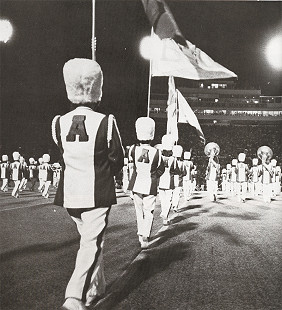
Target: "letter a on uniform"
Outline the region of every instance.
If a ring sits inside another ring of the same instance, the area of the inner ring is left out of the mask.
[[[85,123],[86,116],[84,115],[74,115],[72,120],[72,124],[69,131],[68,135],[66,137],[66,141],[69,142],[74,142],[76,139],[77,134],[79,136],[79,140],[80,142],[84,142],[89,140],[89,137],[86,132]]]

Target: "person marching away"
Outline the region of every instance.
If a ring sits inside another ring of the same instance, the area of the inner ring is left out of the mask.
[[[129,171],[128,162],[128,158],[124,158],[124,165],[122,169],[122,188],[124,193],[127,193],[127,190],[129,182]]]
[[[59,163],[53,163],[53,165],[51,167],[53,171],[53,186],[56,188],[58,188],[58,186],[60,178],[61,167]]]
[[[2,184],[1,189],[3,192],[7,192],[8,190],[9,172],[9,165],[10,167],[8,160],[8,156],[6,155],[2,155],[2,162],[0,166],[1,168],[1,174]]]
[[[21,192],[25,189],[26,189],[27,182],[29,174],[28,171],[28,167],[24,157],[22,156],[20,156],[20,161],[22,168],[22,177],[21,182],[19,187],[19,191]]]
[[[247,183],[249,171],[248,165],[244,162],[246,157],[246,155],[245,153],[241,153],[238,155],[237,174],[237,189],[238,201],[241,202],[245,202],[247,190]]]
[[[105,281],[103,265],[103,251],[104,235],[108,220],[111,205],[116,204],[116,197],[114,177],[123,167],[124,152],[116,122],[112,115],[108,116],[97,112],[102,95],[103,74],[100,66],[95,60],[76,58],[64,63],[63,74],[68,98],[71,102],[73,110],[62,116],[56,116],[52,123],[52,136],[62,155],[62,172],[54,203],[65,207],[74,222],[80,235],[80,247],[77,253],[75,268],[67,286],[65,294],[66,301],[60,309],[71,310],[83,310],[105,292]]]
[[[34,189],[37,179],[38,173],[37,166],[35,164],[35,159],[33,158],[29,158],[29,161],[30,165],[28,166],[29,178],[31,184],[30,185],[30,191],[34,191]]]
[[[159,196],[161,204],[161,212],[160,216],[162,217],[163,221],[163,225],[169,225],[170,222],[168,218],[172,203],[172,198],[174,187],[174,166],[173,168],[174,159],[172,156],[172,148],[174,143],[173,139],[171,135],[164,135],[162,138],[162,156],[165,168],[164,173],[160,176],[159,185]]]
[[[236,159],[232,159],[232,165],[230,174],[231,188],[231,195],[234,196],[236,195],[237,185],[237,166],[238,160]]]
[[[257,154],[259,158],[260,158],[262,162],[260,166],[259,167],[259,176],[261,176],[262,188],[263,198],[264,202],[269,203],[271,202],[272,186],[272,178],[274,173],[270,160],[273,154],[272,150],[267,146],[263,146],[258,149]]]
[[[191,153],[190,151],[188,152],[184,152],[184,162],[183,160],[185,170],[186,170],[185,176],[183,178],[183,185],[184,199],[188,201],[191,198],[192,194],[192,184],[193,178],[192,173],[193,175],[194,166],[193,162],[191,160]]]
[[[277,160],[275,159],[271,159],[271,163],[273,171],[272,182],[272,198],[274,198],[278,195],[279,191],[280,184],[279,180],[280,178],[279,174],[279,170],[277,166]],[[281,170],[280,171],[281,173]]]
[[[222,192],[227,193],[227,185],[228,181],[227,178],[228,178],[227,174],[227,170],[224,168],[223,167],[221,175],[221,179],[222,183],[221,184],[222,188]]]
[[[132,191],[136,213],[137,223],[137,234],[142,248],[147,248],[149,245],[149,239],[154,218],[153,213],[155,208],[158,182],[159,177],[163,174],[165,169],[160,150],[153,147],[150,144],[154,138],[155,130],[155,124],[154,120],[148,117],[139,117],[135,124],[137,138],[140,144],[131,146],[129,153],[129,162],[133,163],[133,172],[130,180],[128,189]]]
[[[174,185],[175,187],[173,191],[172,202],[172,207],[173,211],[178,212],[179,210],[179,204],[181,191],[183,184],[183,177],[186,173],[184,165],[182,160],[181,159],[181,155],[182,157],[183,150],[182,146],[178,145],[174,145],[172,150],[174,159],[173,167],[174,171]]]
[[[229,194],[230,194],[231,190],[231,164],[227,164],[226,167],[227,182],[226,185],[226,193]]]
[[[193,168],[191,172],[192,179],[191,184],[191,196],[195,191],[197,186],[198,174],[197,165],[194,164]]]
[[[22,168],[22,166],[19,161],[20,159],[20,155],[18,152],[14,152],[13,154],[13,158],[14,162],[10,165],[11,176],[11,180],[14,181],[14,187],[11,195],[16,198],[19,198],[19,188],[21,181],[23,173]]]
[[[218,145],[213,142],[209,142],[205,147],[205,153],[209,158],[208,167],[207,165],[206,174],[207,189],[208,195],[211,201],[216,201],[217,199],[218,181],[220,173],[220,167],[219,162],[217,156],[218,155],[220,150]]]
[[[42,173],[42,177],[44,184],[44,189],[42,193],[42,195],[44,198],[48,198],[49,196],[49,192],[48,194],[49,187],[52,182],[53,178],[53,173],[50,163],[49,165],[50,159],[50,155],[48,154],[44,154],[42,158],[43,160],[42,168],[43,172]]]
[[[253,166],[250,169],[249,175],[250,181],[250,190],[251,194],[253,197],[258,196],[260,190],[259,181],[259,173],[258,162],[258,158],[253,158],[252,161]]]
[[[38,165],[37,169],[38,167],[38,173],[39,185],[38,190],[39,192],[43,192],[43,188],[44,184],[43,177],[44,172],[43,165],[43,159],[41,156],[38,160],[39,165]]]

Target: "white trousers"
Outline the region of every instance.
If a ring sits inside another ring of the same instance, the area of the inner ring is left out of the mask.
[[[41,191],[42,191],[43,185],[44,187],[44,182],[42,178],[39,178],[39,185],[38,190]]]
[[[184,178],[183,183],[183,188],[184,198],[185,200],[189,200],[190,196],[191,198],[192,192],[192,187],[193,185],[191,180],[185,180]]]
[[[175,187],[174,191],[173,189],[172,203],[172,207],[175,209],[177,209],[179,205],[180,196],[181,188],[182,187]]]
[[[7,191],[8,189],[8,179],[6,178],[4,179],[2,179],[2,183],[1,190],[3,191]]]
[[[161,204],[161,216],[163,219],[167,219],[169,214],[172,202],[173,189],[159,189],[159,196]]]
[[[218,185],[218,181],[212,180],[207,180],[207,189],[208,195],[211,201],[215,200],[214,199],[214,194],[215,196],[217,195]]]
[[[247,182],[238,182],[237,185],[237,191],[238,199],[246,200],[244,199],[246,199],[247,187]]]
[[[65,297],[67,298],[72,297],[83,301],[88,307],[94,299],[105,292],[106,284],[104,275],[103,260],[103,254],[102,254],[104,239],[104,233],[108,223],[108,216],[110,211],[110,207],[105,207],[103,208],[96,208],[92,210],[81,213],[81,218],[71,216],[74,222],[76,223],[78,231],[81,237],[80,242],[80,247],[77,253],[75,268],[66,289]]]
[[[252,196],[258,196],[260,191],[260,183],[258,182],[252,182],[248,185],[250,185],[250,192]]]
[[[156,200],[156,196],[152,195],[145,195],[134,192],[133,193],[133,198],[135,206],[137,222],[137,234],[140,236],[146,237],[146,238],[150,237],[150,235],[153,223],[153,212],[155,208]]]
[[[18,195],[19,191],[20,182],[22,181],[18,180],[16,181],[14,181],[14,187],[11,195],[14,196]]]
[[[20,183],[19,187],[19,191],[21,191],[26,188],[27,180],[26,178],[23,178]]]
[[[272,190],[273,186],[272,183],[268,183],[270,184],[262,184],[263,198],[264,202],[271,202]]]
[[[44,189],[42,193],[42,196],[44,196],[48,195],[49,186],[51,185],[51,181],[44,181],[43,183]]]

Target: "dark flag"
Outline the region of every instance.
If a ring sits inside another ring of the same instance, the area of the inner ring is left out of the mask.
[[[155,33],[162,39],[166,38],[170,38],[181,45],[186,46],[186,41],[177,25],[171,12],[164,0],[142,0],[145,12]]]

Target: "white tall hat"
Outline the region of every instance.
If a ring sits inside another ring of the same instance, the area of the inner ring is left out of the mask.
[[[231,168],[231,164],[227,164],[226,167],[227,170],[230,170]]]
[[[42,157],[38,159],[39,164],[42,164],[43,162],[43,158]]]
[[[50,155],[48,154],[44,154],[42,158],[44,163],[48,163],[50,160]]]
[[[238,159],[240,162],[244,162],[246,157],[246,154],[244,153],[239,153],[238,158]]]
[[[186,151],[185,153],[184,151],[184,158],[185,160],[189,160],[191,157],[191,152],[190,151]]]
[[[227,173],[227,171],[224,167],[222,170],[222,173]]]
[[[252,160],[252,164],[255,165],[259,164],[258,163],[258,158],[253,158]]]
[[[35,159],[31,157],[30,159],[29,157],[29,162],[30,164],[34,164],[35,160]]]
[[[22,163],[26,162],[25,161],[24,157],[22,156],[21,155],[19,161]]]
[[[233,167],[235,165],[237,165],[238,161],[237,159],[232,159],[232,163]]]
[[[277,164],[277,160],[275,159],[271,159],[271,162],[272,166],[276,166]]]
[[[174,140],[172,135],[168,134],[167,134],[162,137],[162,150],[171,151],[173,147],[174,143]]]
[[[59,167],[60,169],[60,164],[58,163],[53,163],[52,167],[53,165],[53,167],[58,169]]]
[[[8,161],[8,155],[2,155],[2,161]]]
[[[124,165],[128,165],[128,158],[124,158]]]
[[[183,150],[182,146],[178,145],[174,145],[172,150],[173,152],[173,156],[176,157],[181,157],[183,152]]]
[[[13,152],[13,156],[12,154],[14,160],[19,160],[20,158],[20,153],[18,152]]]
[[[63,70],[64,79],[68,98],[71,102],[75,104],[92,103],[100,101],[102,96],[103,74],[100,65],[96,61],[89,59],[80,58],[72,59],[65,63]]]
[[[154,140],[155,128],[155,122],[152,118],[148,117],[141,117],[137,119],[135,124],[137,139],[140,141]]]

